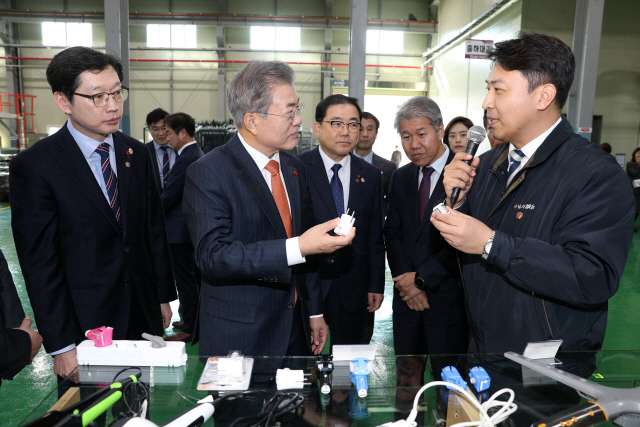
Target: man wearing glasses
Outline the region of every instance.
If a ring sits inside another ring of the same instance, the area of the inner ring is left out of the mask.
[[[170,114],[160,108],[156,108],[147,115],[146,119],[147,127],[153,140],[145,144],[156,161],[152,163],[153,168],[158,187],[162,194],[170,171],[173,167],[177,158],[177,154],[174,149],[170,146],[167,135],[167,131],[165,123],[165,118]]]
[[[77,365],[75,345],[84,339],[86,331],[103,326],[113,327],[113,339],[140,339],[143,332],[161,335],[171,320],[169,302],[177,298],[161,203],[148,150],[142,143],[118,131],[123,105],[129,90],[122,86],[122,66],[117,58],[83,47],[73,47],[56,54],[45,72],[56,103],[69,118],[58,132],[17,155],[10,163],[12,226],[17,251],[34,315],[47,352],[54,357],[54,372],[60,376],[67,376]]]
[[[326,97],[316,107],[314,131],[320,142],[320,146],[314,150],[299,155],[308,174],[315,221],[322,223],[346,213],[354,216],[358,232],[351,245],[322,257],[319,273],[322,285],[325,318],[330,330],[332,344],[360,344],[366,314],[375,312],[379,308],[383,298],[384,284],[385,252],[382,233],[381,202],[381,177],[379,169],[351,153],[359,138],[362,112],[356,99],[337,94]]]
[[[349,244],[355,235],[355,229],[346,236],[332,236],[327,233],[338,225],[337,218],[312,228],[313,216],[306,174],[301,161],[283,151],[293,149],[297,144],[302,106],[295,88],[293,70],[285,63],[278,61],[251,61],[230,81],[228,89],[228,106],[238,129],[238,135],[192,164],[187,171],[183,200],[183,211],[195,250],[196,263],[202,274],[201,301],[199,314],[200,356],[226,355],[232,350],[240,350],[244,355],[261,356],[300,356],[320,353],[326,341],[327,329],[322,314],[321,293],[311,269],[314,260],[310,255],[333,251]]]

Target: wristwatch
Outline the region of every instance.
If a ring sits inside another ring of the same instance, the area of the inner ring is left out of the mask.
[[[426,288],[426,284],[423,278],[416,272],[414,281],[415,287],[421,291],[424,291]]]
[[[491,236],[485,244],[483,248],[482,259],[487,260],[492,246],[492,245],[495,235],[495,230],[494,230]]]

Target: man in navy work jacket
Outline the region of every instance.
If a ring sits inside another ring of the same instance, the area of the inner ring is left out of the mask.
[[[166,177],[164,189],[161,196],[176,281],[176,285],[182,310],[183,323],[179,332],[164,339],[168,341],[179,341],[188,342],[192,339],[196,324],[196,320],[199,298],[199,280],[195,263],[193,245],[184,219],[182,206],[186,172],[188,167],[204,155],[194,138],[195,132],[195,120],[184,112],[168,115],[164,120],[168,142],[176,153],[178,157],[174,165]]]
[[[384,246],[382,234],[381,203],[381,175],[378,169],[362,159],[350,153],[358,140],[361,124],[361,110],[356,99],[336,93],[325,98],[316,107],[314,131],[320,142],[320,146],[312,151],[299,155],[309,176],[312,203],[316,223],[323,223],[347,212],[355,214],[355,224],[359,231],[351,245],[321,258],[320,277],[322,284],[325,318],[330,330],[332,344],[360,344],[366,314],[375,312],[382,304],[384,289]]]
[[[306,173],[300,160],[281,150],[292,150],[297,144],[302,107],[294,85],[295,74],[288,65],[279,61],[252,61],[231,80],[228,89],[228,105],[239,131],[228,143],[212,151],[191,165],[187,171],[183,208],[186,222],[194,245],[197,265],[203,275],[199,316],[200,356],[226,355],[232,350],[240,350],[244,355],[293,356],[319,354],[327,340],[327,327],[322,315],[321,290],[311,276],[305,277],[310,255],[331,252],[349,244],[355,235],[355,229],[346,236],[331,236],[326,233],[337,226],[337,219],[311,228],[313,217]]]
[[[442,115],[438,106],[433,100],[425,96],[417,96],[409,100],[401,106],[396,115],[394,125],[400,136],[403,148],[411,163],[396,170],[392,176],[389,195],[389,205],[384,229],[389,265],[395,284],[393,304],[393,325],[394,343],[396,354],[407,355],[415,354],[452,355],[465,353],[467,348],[467,322],[460,278],[455,252],[429,221],[431,210],[444,198],[443,175],[444,168],[453,158],[453,152],[442,143],[443,127]],[[435,378],[439,378],[442,367],[456,364],[455,356],[445,357],[431,357],[431,364]]]
[[[570,123],[561,117],[561,111],[570,90],[574,74],[575,60],[570,48],[557,38],[541,34],[521,32],[517,39],[497,43],[489,55],[494,64],[487,80],[488,93],[484,101],[490,128],[497,139],[511,143],[493,149],[468,165],[462,162],[470,156],[460,152],[445,170],[444,185],[449,198],[454,187],[462,188],[455,210],[448,214],[435,214],[432,221],[451,245],[465,253],[463,271],[475,333],[469,352],[522,352],[529,341],[563,340],[560,351],[596,351],[602,348],[607,320],[607,302],[617,291],[631,244],[635,208],[634,199],[625,174],[612,157],[584,138],[575,134]],[[574,372],[589,376],[589,363],[581,363],[585,368]]]
[[[171,320],[169,302],[177,298],[161,202],[148,149],[140,142],[118,131],[122,106],[128,91],[121,85],[122,67],[118,59],[89,48],[73,47],[56,54],[47,69],[47,79],[52,88],[56,105],[70,117],[57,133],[38,142],[13,158],[10,164],[12,227],[17,252],[32,308],[47,352],[54,356],[54,372],[65,378],[77,365],[75,345],[84,339],[87,330],[103,326],[114,327],[113,339],[140,339],[143,332],[161,335]]]

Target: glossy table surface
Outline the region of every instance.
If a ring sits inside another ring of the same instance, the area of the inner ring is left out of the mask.
[[[407,418],[419,388],[432,378],[424,356],[377,356],[373,372],[368,377],[368,397],[360,398],[349,379],[348,368],[336,368],[333,374],[333,385],[330,395],[320,394],[316,371],[316,358],[299,358],[284,360],[285,364],[295,369],[303,368],[306,375],[304,388],[296,391],[305,398],[303,409],[296,415],[283,420],[282,425],[345,426],[375,426]],[[473,366],[483,366],[491,378],[490,394],[505,387],[513,389],[518,410],[503,425],[521,427],[584,402],[575,391],[552,380],[530,372],[523,372],[519,365],[499,355],[483,355],[481,359],[464,355],[458,359],[457,365],[463,373]],[[197,384],[205,366],[198,357],[189,356],[186,366],[170,368],[143,368],[142,380],[150,386],[149,411],[151,422],[161,425],[194,406],[196,401],[207,396],[210,392],[197,390]],[[594,372],[587,379],[603,385],[618,388],[630,388],[640,386],[640,351],[604,351],[586,355],[587,360],[596,364],[582,363],[582,367]],[[445,426],[448,397],[445,389],[437,387],[426,390],[420,404],[417,422],[422,426]],[[256,413],[270,396],[266,394],[230,401],[216,409],[215,426],[226,426],[239,417]],[[86,395],[110,384],[120,367],[80,366],[78,370],[81,390]],[[283,359],[259,357],[254,359],[254,366],[250,390],[276,390],[273,378],[276,369],[283,363]],[[44,414],[58,399],[58,389],[52,389],[50,393],[21,424],[22,425]],[[110,423],[114,415],[107,411],[106,424]],[[66,387],[70,382],[69,378],[58,387]],[[211,419],[205,425],[215,425]],[[579,360],[586,360],[582,352]],[[488,393],[479,397],[486,400]],[[217,392],[212,392],[214,398],[219,396]],[[577,359],[572,355],[567,355],[569,359]]]

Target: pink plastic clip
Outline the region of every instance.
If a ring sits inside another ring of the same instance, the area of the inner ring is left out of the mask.
[[[94,341],[96,347],[106,347],[112,345],[113,331],[112,327],[103,326],[92,330],[88,330],[85,335],[88,338]]]

